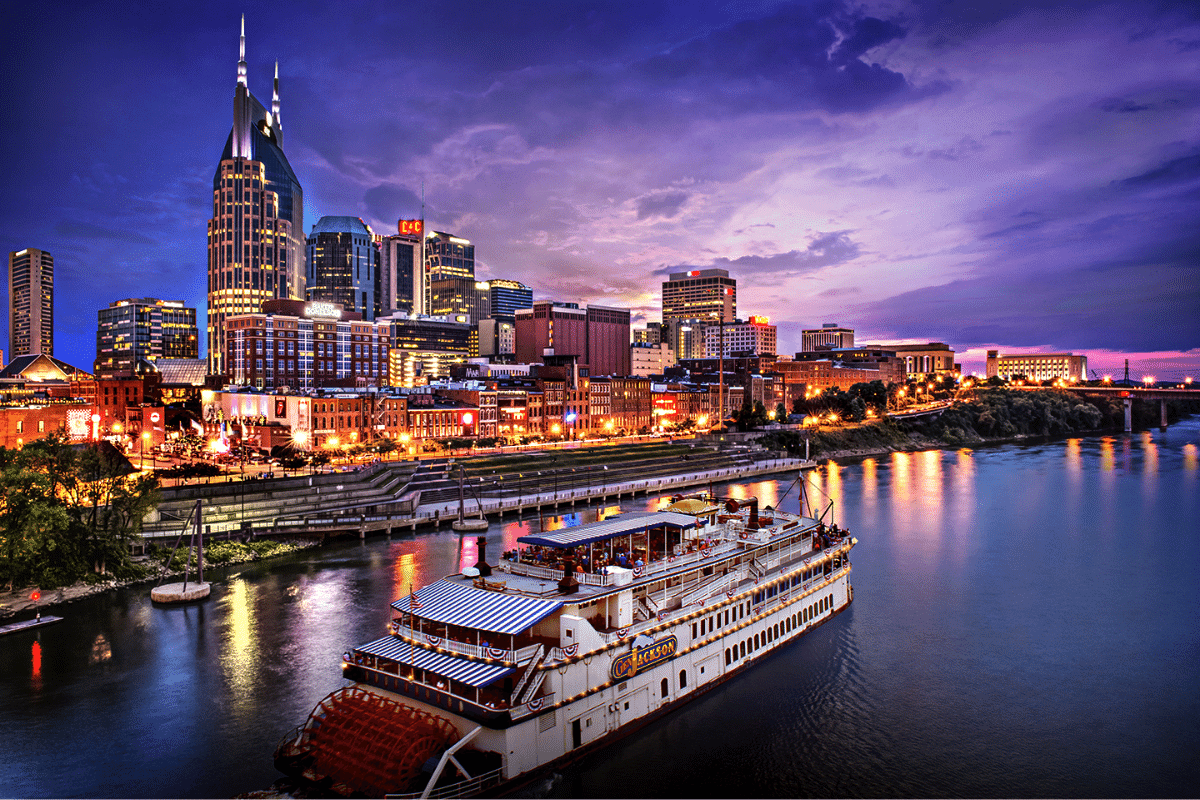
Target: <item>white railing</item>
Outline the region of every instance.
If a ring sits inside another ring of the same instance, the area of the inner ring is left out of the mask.
[[[397,621],[393,621],[391,628],[392,634],[421,646],[428,646],[455,653],[490,660],[521,664],[531,660],[540,644],[535,643],[518,649],[514,652],[506,647],[496,647],[473,644],[429,635],[413,629]]]
[[[420,792],[397,794],[385,794],[384,799],[389,800],[420,800],[425,797],[431,800],[442,800],[449,798],[473,797],[500,784],[503,777],[501,768],[477,776],[470,779],[466,779],[432,790],[427,794]]]
[[[523,718],[535,713],[554,704],[555,700],[555,693],[545,695],[534,698],[523,704],[510,709],[510,717],[515,720]]]
[[[683,595],[682,603],[685,607],[697,601],[702,600],[725,589],[730,585],[739,582],[740,576],[738,572],[732,572],[717,577],[716,579],[701,585]]]

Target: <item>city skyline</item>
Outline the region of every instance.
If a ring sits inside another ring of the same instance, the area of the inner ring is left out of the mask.
[[[520,11],[472,3],[411,8],[290,6],[286,15],[259,5],[81,6],[66,18],[37,7],[15,8],[4,57],[15,90],[2,135],[13,160],[1,229],[7,251],[38,248],[55,254],[56,357],[87,369],[93,360],[96,310],[121,297],[176,296],[203,314],[206,278],[205,229],[211,210],[214,151],[228,134],[240,15],[245,12],[249,86],[263,93],[278,58],[289,157],[304,188],[305,219],[350,214],[389,234],[399,218],[419,218],[425,193],[427,226],[472,240],[479,278],[512,278],[533,286],[535,298],[631,308],[635,325],[658,320],[661,282],[673,271],[722,268],[738,281],[741,313],[770,316],[782,354],[800,350],[800,330],[840,322],[864,341],[947,341],[967,368],[981,371],[986,349],[1086,352],[1094,369],[1113,370],[1124,353],[1163,376],[1191,374],[1200,362],[1200,214],[1194,199],[1200,174],[1200,85],[1194,76],[1200,19],[1189,4],[1000,5],[935,10],[920,3],[765,3],[736,8],[537,4]]]

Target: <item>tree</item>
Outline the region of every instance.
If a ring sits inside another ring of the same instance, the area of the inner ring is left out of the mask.
[[[37,440],[16,452],[0,448],[0,574],[0,580],[11,587],[33,583],[51,588],[83,579],[89,572],[131,578],[137,570],[130,559],[130,545],[140,532],[143,517],[158,503],[158,479],[152,475],[132,474],[127,461],[114,450],[100,446],[74,447],[58,436]]]
[[[781,402],[776,406],[775,413],[775,421],[780,423],[785,422],[788,415],[784,404]]]
[[[852,385],[848,392],[851,398],[860,398],[866,406],[872,407],[878,411],[886,409],[888,398],[888,391],[886,386],[879,380],[868,382],[861,382]]]

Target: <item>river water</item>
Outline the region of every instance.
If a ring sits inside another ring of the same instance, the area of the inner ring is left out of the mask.
[[[529,787],[526,794],[593,797],[949,796],[972,797],[1194,797],[1200,787],[1200,419],[1161,431],[957,450],[908,453],[824,466],[810,477],[810,498],[833,505],[834,518],[860,540],[854,554],[855,601],[849,610],[751,670],[649,726]],[[278,776],[270,762],[274,747],[327,693],[341,686],[339,662],[345,648],[382,636],[396,597],[476,560],[474,538],[444,533],[344,542],[265,563],[219,570],[210,601],[178,609],[151,607],[148,588],[131,589],[59,607],[65,623],[0,639],[0,797],[227,797],[269,786]],[[794,511],[798,492],[790,478],[727,488]],[[490,560],[540,522],[493,524],[487,536]]]

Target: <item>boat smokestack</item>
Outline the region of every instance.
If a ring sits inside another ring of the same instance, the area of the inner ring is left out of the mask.
[[[750,507],[750,513],[747,527],[754,529],[759,528],[759,516],[758,501],[757,497],[752,497],[747,500]]]
[[[491,567],[488,565],[486,555],[486,537],[480,536],[476,538],[478,556],[478,560],[475,566],[481,576],[486,577],[491,575],[492,571]]]
[[[564,576],[558,583],[559,590],[565,594],[572,594],[578,592],[579,586],[579,582],[575,575],[575,567],[573,559],[567,557],[564,561]]]

